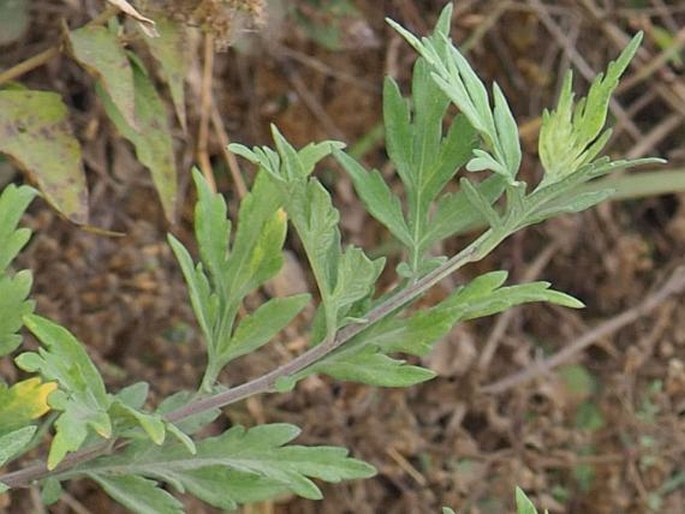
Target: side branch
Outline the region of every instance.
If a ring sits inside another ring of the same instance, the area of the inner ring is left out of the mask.
[[[368,313],[366,323],[350,325],[340,330],[335,338],[327,340],[285,364],[260,377],[215,395],[199,399],[168,414],[165,419],[170,422],[177,422],[187,417],[214,409],[223,407],[255,395],[273,391],[277,380],[292,376],[319,361],[367,328],[418,297],[443,279],[470,262],[474,262],[482,258],[506,237],[488,230],[469,246],[436,269],[405,289],[399,292]],[[36,464],[14,472],[0,475],[0,482],[11,488],[27,487],[33,482],[52,476],[56,476],[84,463],[122,448],[127,442],[120,440],[100,443],[80,450],[69,455],[53,470],[48,470],[45,463]]]

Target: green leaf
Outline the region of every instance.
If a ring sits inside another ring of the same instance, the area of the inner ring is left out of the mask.
[[[20,90],[2,90],[0,94],[0,152],[5,153],[31,177],[43,193],[46,200],[66,217],[76,223],[83,224],[87,222],[88,214],[88,194],[81,159],[81,148],[69,125],[67,108],[58,94],[51,92]]]
[[[369,259],[359,247],[349,247],[340,257],[334,289],[331,293],[331,300],[335,305],[339,320],[341,315],[345,315],[349,309],[355,302],[369,296],[374,290],[375,284],[384,267],[385,259],[381,258],[374,260]]]
[[[26,186],[22,186],[18,187],[13,184],[9,184],[0,195],[0,273],[4,273],[10,263],[27,243],[31,235],[31,231],[26,228],[16,229],[22,216],[37,193],[33,188]]]
[[[37,429],[37,427],[33,425],[29,425],[0,435],[0,466],[4,466],[8,462],[21,453],[31,441]]]
[[[164,442],[166,435],[165,423],[160,416],[143,412],[140,409],[134,408],[119,400],[115,399],[112,403],[109,412],[112,422],[116,423],[119,430],[136,426],[140,426],[154,444],[160,445]],[[130,434],[135,436],[135,432]],[[130,435],[124,433],[123,435]]]
[[[74,58],[92,75],[100,80],[108,95],[129,126],[137,128],[133,72],[126,53],[116,33],[102,26],[94,25],[87,25],[81,28],[67,32],[68,38]]]
[[[158,487],[157,482],[135,475],[105,476],[94,474],[88,476],[99,484],[109,496],[136,514],[184,514],[183,505],[169,493]]]
[[[442,510],[442,514],[456,514],[454,510],[448,507],[443,507]]]
[[[26,244],[31,236],[31,231],[26,228],[17,228],[22,215],[37,193],[35,189],[27,186],[18,187],[11,183],[0,193],[0,314],[0,357],[14,351],[21,343],[22,337],[17,333],[24,323],[22,317],[32,313],[36,302],[28,299],[33,279],[30,271],[25,270],[12,275],[7,273],[8,266]]]
[[[381,386],[404,387],[434,378],[434,372],[422,368],[408,365],[401,361],[390,358],[387,354],[399,352],[420,356],[427,354],[438,340],[446,335],[456,323],[497,313],[519,304],[540,301],[547,301],[574,308],[582,307],[582,303],[566,294],[551,290],[545,281],[507,287],[502,287],[507,277],[507,272],[501,271],[484,274],[459,289],[449,297],[429,309],[417,312],[405,318],[387,318],[368,328],[335,352],[297,376],[297,379],[315,372],[324,373],[338,379],[356,381]]]
[[[211,274],[214,280],[219,282],[225,270],[228,257],[229,240],[231,228],[230,222],[227,218],[227,209],[225,201],[221,194],[213,192],[199,170],[195,168],[192,173],[198,194],[198,198],[195,208],[195,233],[198,243],[201,259]]]
[[[63,490],[60,482],[53,478],[48,478],[41,481],[41,499],[45,505],[51,505],[57,502],[60,498],[63,492]]]
[[[422,247],[429,248],[435,243],[453,235],[457,235],[487,223],[485,219],[477,210],[473,208],[464,191],[460,191],[446,194],[440,197],[436,205],[435,212],[429,224],[428,230],[422,242]],[[506,182],[500,175],[494,175],[477,184],[472,184],[479,192],[479,196],[484,198],[491,205],[499,198],[504,190]]]
[[[203,270],[201,265],[195,266],[189,253],[182,243],[172,235],[168,234],[167,239],[180,265],[188,290],[189,295],[195,316],[199,324],[209,348],[213,348],[212,344],[213,338],[213,327],[216,320],[218,305],[218,298],[211,292],[209,282]]]
[[[138,127],[131,126],[125,119],[112,99],[102,87],[96,87],[97,92],[102,100],[105,110],[119,132],[134,145],[138,159],[149,169],[167,219],[173,220],[175,211],[177,191],[175,160],[171,132],[168,122],[165,105],[145,71],[137,65],[133,67],[133,75],[135,94],[135,113]]]
[[[175,423],[179,430],[187,434],[194,434],[214,421],[222,412],[218,409],[210,409],[187,417]],[[163,416],[186,405],[197,398],[196,393],[186,390],[182,390],[164,399],[157,408],[156,413]]]
[[[137,475],[167,482],[182,491],[187,490],[200,493],[202,498],[216,505],[219,501],[211,491],[222,490],[225,496],[222,505],[229,505],[233,502],[240,503],[247,497],[260,499],[287,490],[309,499],[321,499],[321,492],[310,478],[316,478],[329,482],[369,477],[375,474],[375,469],[367,464],[347,456],[347,450],[335,447],[315,447],[293,446],[287,444],[299,434],[299,428],[286,424],[270,424],[247,429],[235,426],[220,435],[197,442],[197,455],[189,455],[186,449],[175,441],[166,442],[161,448],[149,445],[135,444],[129,446],[121,455],[101,457],[83,466],[71,473],[86,473],[99,480],[110,480],[113,474]],[[250,475],[264,480],[248,480]]]
[[[149,383],[140,381],[126,387],[117,392],[114,398],[120,402],[132,408],[137,409],[142,408],[147,398],[149,387]]]
[[[29,424],[34,420],[46,414],[50,409],[47,400],[48,395],[56,389],[57,384],[53,382],[42,383],[36,376],[13,384],[10,388],[0,383],[0,435],[13,431]]]
[[[476,132],[465,116],[461,115],[456,117],[449,128],[447,135],[443,137],[443,118],[450,101],[431,77],[430,68],[425,59],[421,58],[415,63],[413,75],[411,105],[401,96],[398,85],[391,79],[386,79],[384,90],[384,117],[387,150],[406,189],[408,218],[405,224],[398,201],[393,198],[377,171],[369,176],[349,158],[346,167],[355,178],[355,187],[373,215],[381,215],[380,220],[394,232],[409,249],[410,277],[418,275],[421,261],[428,248],[425,244],[425,234],[428,230],[431,205],[445,186],[468,160],[476,143]]]
[[[311,299],[310,294],[303,294],[284,298],[273,298],[262,305],[252,314],[247,316],[241,321],[232,337],[224,344],[219,347],[219,360],[225,364],[238,357],[252,352],[268,342],[286,326],[305,306]]]
[[[440,146],[429,165],[427,171],[422,174],[422,182],[425,196],[433,200],[455,174],[466,162],[473,151],[476,143],[475,131],[464,115],[457,115],[452,123],[447,134],[441,141]]]
[[[406,317],[389,318],[381,321],[362,333],[349,343],[351,348],[357,345],[369,345],[377,347],[384,353],[401,352],[417,356],[425,356],[430,352],[436,342],[447,334],[452,328],[456,322],[454,314],[448,309],[441,309],[439,305],[432,308],[418,311]]]
[[[609,157],[603,157],[584,165],[572,173],[561,177],[555,182],[542,183],[525,199],[528,212],[525,220],[522,220],[521,226],[532,224],[562,212],[575,212],[584,206],[589,206],[601,199],[604,195],[608,195],[610,191],[587,191],[588,187],[583,184],[616,170],[629,168],[645,164],[663,163],[663,160],[651,158],[643,159],[610,161]]]
[[[356,191],[369,213],[381,223],[401,242],[407,247],[411,247],[412,241],[408,226],[404,220],[400,199],[392,193],[379,171],[375,170],[368,172],[354,159],[341,151],[335,151],[334,156],[345,169],[352,179]]]
[[[386,387],[408,387],[434,378],[436,374],[431,370],[408,364],[404,361],[391,358],[379,352],[378,348],[367,345],[353,352],[342,352],[338,354],[334,354],[312,367],[310,371],[326,374],[337,379],[365,383],[370,385]]]
[[[22,342],[22,337],[17,333],[23,325],[23,316],[31,314],[35,307],[35,301],[27,299],[32,285],[32,273],[28,270],[22,270],[12,277],[5,275],[0,275],[0,318],[0,356],[6,355],[14,351]]]
[[[331,297],[338,277],[338,264],[341,258],[340,233],[338,228],[339,214],[332,204],[330,196],[318,180],[309,176],[317,161],[343,145],[329,141],[315,145],[310,145],[298,151],[286,140],[276,127],[272,125],[272,132],[278,153],[266,148],[255,148],[251,150],[239,145],[232,145],[231,149],[237,153],[258,164],[266,171],[272,185],[278,193],[277,205],[283,205],[302,242],[315,278],[326,312],[326,325],[329,336],[336,330],[338,309]],[[270,203],[260,199],[262,205]],[[286,217],[280,216],[284,222]]]
[[[529,499],[521,488],[517,487],[515,495],[517,511],[517,514],[538,514],[538,512],[534,505]]]
[[[490,200],[481,193],[480,189],[476,188],[468,179],[463,178],[460,180],[461,190],[465,194],[465,198],[474,210],[479,214],[481,218],[486,220],[489,226],[495,229],[501,227],[502,221],[499,214],[491,204]]]
[[[594,191],[576,194],[577,195],[569,194],[567,198],[559,198],[557,201],[549,202],[545,207],[535,211],[534,215],[528,217],[525,224],[531,224],[548,219],[563,214],[581,212],[590,208],[598,204],[611,197],[615,191],[608,189],[606,190]]]
[[[549,289],[550,285],[548,282],[536,282],[506,287],[501,287],[507,277],[507,271],[496,271],[482,275],[456,291],[445,300],[439,304],[441,309],[454,309],[456,316],[455,322],[488,316],[508,309],[517,305],[533,302],[548,302],[572,308],[581,308],[585,305],[578,300],[564,293]]]
[[[606,75],[600,73],[594,80],[586,97],[581,99],[574,107],[572,87],[572,72],[566,75],[557,106],[553,112],[544,111],[539,140],[539,152],[541,161],[545,170],[545,176],[540,186],[556,182],[592,161],[608,140],[609,132],[601,133],[606,122],[610,99],[622,75],[639,47],[642,37],[642,32],[635,35],[627,47],[622,51],[617,60],[609,63]]]
[[[240,504],[252,503],[272,499],[283,494],[289,490],[277,481],[255,474],[242,472],[219,466],[209,466],[204,468],[186,471],[183,475],[182,485],[183,489],[205,502],[218,508],[233,510]]]
[[[288,201],[285,206],[303,243],[320,292],[325,313],[326,335],[330,336],[340,325],[341,317],[345,315],[351,304],[372,292],[375,282],[383,267],[384,259],[372,261],[358,248],[350,247],[343,254],[340,246],[339,213],[333,206],[329,194],[317,180],[312,178],[306,181],[300,180],[288,184]]]
[[[417,187],[414,173],[412,173],[412,136],[409,104],[402,96],[396,82],[391,77],[386,77],[383,90],[383,111],[387,153],[396,167],[402,181],[407,189],[416,191]]]
[[[248,294],[274,276],[281,269],[283,262],[282,250],[287,229],[287,217],[282,209],[280,196],[276,188],[263,174],[259,174],[252,189],[241,202],[238,218],[238,224],[233,245],[226,269],[223,273],[227,299],[234,304],[241,301]]]
[[[467,170],[474,171],[489,169],[505,177],[509,183],[513,183],[520,165],[521,152],[516,125],[506,100],[497,86],[493,88],[494,106],[492,110],[487,90],[464,56],[449,41],[449,25],[443,22],[451,18],[452,6],[448,3],[443,10],[435,32],[431,37],[419,39],[395,22],[388,19],[388,23],[406,39],[426,61],[432,70],[432,78],[439,87],[460,110],[484,140],[488,150],[477,149],[473,151],[474,156],[467,165]]]
[[[330,195],[317,180],[311,179],[300,187],[294,187],[292,191],[291,204],[285,206],[289,213],[307,252],[309,260],[324,301],[328,299],[335,285],[337,265],[340,253],[339,212],[333,207]]]
[[[103,438],[109,438],[112,433],[112,427],[108,412],[112,399],[107,395],[102,378],[81,344],[64,328],[44,318],[32,314],[24,317],[25,326],[41,341],[43,347],[36,352],[22,353],[16,360],[18,366],[26,371],[39,372],[46,381],[56,381],[60,388],[49,395],[48,403],[53,409],[63,411],[55,421],[56,434],[52,442],[47,463],[48,469],[53,469],[64,457],[68,452],[78,450],[87,437],[89,427]]]
[[[188,51],[187,40],[185,32],[180,24],[162,15],[157,15],[155,19],[156,27],[160,35],[159,37],[146,37],[144,40],[153,56],[160,64],[163,77],[169,88],[176,113],[185,133],[187,129],[184,88],[184,82],[187,75],[188,63]]]

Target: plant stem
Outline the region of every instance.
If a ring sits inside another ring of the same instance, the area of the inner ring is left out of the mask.
[[[493,250],[509,233],[489,229],[467,247],[442,265],[413,284],[400,291],[372,310],[366,316],[366,322],[347,326],[340,330],[335,338],[328,339],[285,364],[262,376],[238,386],[209,397],[198,399],[168,414],[165,419],[170,422],[176,422],[193,415],[223,407],[257,394],[273,391],[276,383],[280,379],[292,376],[306,369],[340,347],[362,331],[418,297],[446,277],[467,264],[481,259]],[[25,487],[38,480],[63,473],[74,467],[121,448],[125,445],[125,441],[107,441],[80,450],[69,455],[53,470],[48,470],[44,463],[38,464],[0,476],[0,482],[12,488]]]
[[[365,315],[366,322],[350,325],[340,330],[335,338],[328,339],[287,363],[256,379],[215,395],[195,401],[168,414],[166,419],[172,423],[190,416],[209,410],[223,407],[254,395],[272,391],[277,380],[291,376],[309,367],[340,347],[361,332],[399,308],[416,298],[443,279],[466,264],[478,260],[489,253],[501,240],[493,231],[489,230],[468,247],[435,270],[389,299]]]

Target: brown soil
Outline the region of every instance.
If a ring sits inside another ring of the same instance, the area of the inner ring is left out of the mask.
[[[492,269],[509,269],[511,282],[541,278],[582,299],[589,307],[577,312],[538,304],[517,309],[512,314],[458,326],[425,361],[441,374],[435,381],[406,390],[381,389],[317,378],[305,380],[293,394],[258,397],[225,411],[230,423],[292,422],[303,428],[302,443],[342,445],[380,469],[375,479],[323,486],[325,499],[318,503],[295,498],[244,508],[243,513],[437,513],[444,504],[466,514],[512,512],[514,486],[522,486],[539,506],[553,513],[685,513],[685,309],[676,295],[642,311],[630,311],[660,289],[680,263],[685,249],[685,210],[680,193],[605,204],[584,214],[556,219],[516,234],[488,259],[441,286],[445,290],[469,276]],[[38,201],[26,219],[36,235],[19,263],[34,270],[38,311],[66,325],[82,340],[113,390],[142,379],[150,382],[155,401],[183,387],[195,386],[205,359],[179,270],[164,238],[169,229],[191,246],[192,195],[187,172],[192,162],[199,118],[200,49],[187,87],[190,134],[177,133],[185,203],[176,226],[167,227],[148,176],[125,141],[117,137],[92,92],[92,80],[59,58],[21,78],[30,87],[59,90],[74,109],[73,123],[85,145],[93,225],[126,232],[126,237],[113,239],[76,229]],[[381,119],[381,83],[388,72],[407,88],[414,54],[383,22],[387,15],[416,32],[426,33],[433,25],[442,2],[405,0],[384,1],[279,1],[267,10],[267,26],[240,37],[238,47],[216,55],[213,94],[230,139],[248,144],[270,144],[269,124],[274,122],[295,145],[331,138],[353,143],[371,137],[363,159],[368,166],[385,167],[383,143],[369,135]],[[522,127],[525,155],[522,177],[533,182],[541,173],[535,151],[537,120],[543,107],[552,105],[560,74],[569,64],[601,71],[637,29],[646,31],[644,50],[628,75],[636,76],[659,55],[658,30],[683,31],[685,10],[678,1],[558,2],[484,0],[457,2],[452,39],[465,45],[481,78],[501,84]],[[685,81],[682,63],[667,61],[617,98],[625,116],[615,118],[610,154],[667,157],[673,170],[685,164]],[[29,33],[0,55],[0,67],[8,67],[57,42],[62,16],[72,28],[85,23],[101,4],[87,0],[55,3],[35,0]],[[331,165],[320,172],[343,215],[344,239],[371,250],[387,240],[387,234],[365,215],[347,178]],[[225,383],[235,384],[275,367],[302,349],[306,318],[273,345],[222,375]],[[66,498],[47,510],[55,514],[125,512],[88,481],[68,483]],[[209,151],[219,186],[235,212],[237,193],[223,160],[219,139],[211,133]],[[40,512],[28,491],[5,498],[0,513]],[[278,288],[298,288],[305,275],[295,243],[288,271]],[[570,352],[563,364],[538,374],[539,363],[582,340],[589,333],[589,344]],[[340,36],[331,49],[306,28],[323,26]],[[635,314],[629,322],[592,337],[599,326],[627,312]],[[332,15],[320,5],[356,5],[357,14]],[[188,498],[188,513],[219,512]],[[487,387],[524,370],[528,374],[511,385]],[[588,87],[582,72],[576,72],[576,91]],[[455,251],[464,241],[449,241],[444,251]],[[12,368],[3,362],[2,373],[13,381]],[[301,18],[286,13],[297,8]]]

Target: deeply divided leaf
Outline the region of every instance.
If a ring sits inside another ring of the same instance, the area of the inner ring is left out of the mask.
[[[409,228],[405,222],[400,199],[394,195],[378,170],[367,171],[352,157],[340,151],[336,151],[334,155],[350,176],[353,182],[356,191],[368,212],[388,229],[392,235],[398,239],[406,247],[412,247],[412,238]]]
[[[23,325],[23,317],[33,312],[35,304],[33,300],[28,299],[32,284],[32,275],[30,271],[24,269],[13,276],[0,275],[0,321],[0,356],[7,355],[16,349],[21,343],[22,337],[17,333]]]
[[[482,138],[486,148],[473,150],[474,156],[466,167],[471,171],[477,171],[489,169],[505,177],[509,183],[514,183],[520,164],[521,152],[516,125],[506,100],[497,86],[493,87],[494,109],[490,104],[489,96],[484,85],[466,59],[449,41],[449,21],[453,7],[448,3],[443,10],[435,33],[430,37],[418,38],[392,20],[387,22],[406,39],[426,61],[430,67],[433,80],[466,117]]]
[[[85,440],[90,429],[105,439],[112,435],[112,427],[108,412],[111,400],[106,391],[102,378],[80,343],[64,328],[44,318],[34,315],[29,315],[24,318],[25,325],[41,342],[43,346],[36,352],[28,352],[20,355],[16,360],[18,366],[27,371],[40,373],[44,380],[57,382],[60,388],[49,395],[48,403],[54,409],[62,412],[55,422],[56,434],[52,442],[48,459],[48,468],[53,469],[64,457],[68,452],[78,450]]]
[[[119,481],[122,476],[135,476],[138,483],[132,484],[134,491],[138,488],[145,489],[144,497],[154,497],[155,481],[162,481],[181,491],[190,491],[209,503],[222,508],[231,508],[247,499],[251,501],[268,499],[287,490],[309,499],[321,499],[321,492],[311,479],[316,478],[329,482],[368,477],[376,473],[374,468],[365,463],[347,456],[347,450],[335,447],[309,447],[288,445],[299,433],[299,428],[286,424],[260,425],[249,430],[236,426],[216,437],[207,438],[197,442],[197,454],[191,455],[183,445],[170,441],[161,447],[134,444],[121,455],[100,458],[80,469],[99,481]],[[118,496],[112,495],[119,501],[132,501],[123,497],[124,489],[119,488]],[[221,497],[216,491],[222,491]]]
[[[16,229],[25,211],[37,193],[33,188],[26,186],[17,187],[13,184],[9,184],[0,195],[0,273],[4,273],[10,263],[29,240],[31,233],[29,229],[25,228]]]
[[[241,320],[234,334],[228,341],[220,343],[219,358],[220,362],[228,362],[240,356],[254,351],[268,342],[292,321],[292,319],[310,302],[310,295],[302,294],[284,298],[273,298],[262,305],[254,312]]]
[[[581,99],[574,106],[572,87],[572,75],[570,71],[565,78],[556,110],[550,112],[545,110],[539,138],[539,152],[541,161],[545,170],[545,176],[541,186],[556,182],[564,177],[573,173],[593,160],[608,140],[609,131],[602,133],[606,120],[611,96],[628,65],[638,48],[642,38],[642,33],[638,33],[621,53],[616,61],[609,63],[606,75],[600,73],[594,80],[586,97]]]

